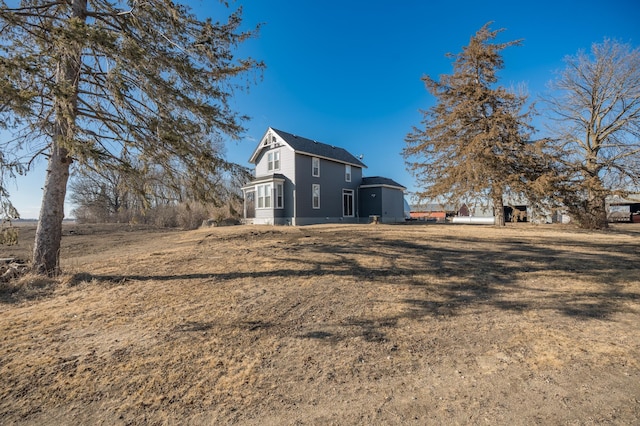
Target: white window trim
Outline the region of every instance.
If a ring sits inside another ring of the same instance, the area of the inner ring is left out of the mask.
[[[320,177],[320,158],[318,157],[312,157],[312,176],[315,177]],[[315,165],[317,162],[317,175],[316,173],[316,169]]]
[[[345,164],[345,181],[347,182],[351,182],[352,174],[352,169],[351,165],[347,164]]]
[[[261,184],[256,186],[256,209],[272,209],[273,191],[273,186],[270,182],[266,184]]]
[[[284,184],[282,183],[276,182],[274,185],[274,208],[277,209],[283,209],[284,207]],[[280,193],[280,197],[278,197],[278,193]]]
[[[272,151],[267,152],[267,170],[270,172],[274,171],[278,171],[280,170],[281,160],[280,150],[276,150]]]
[[[321,204],[320,201],[320,197],[321,193],[319,184],[312,184],[312,208],[315,209],[320,209]],[[317,194],[317,207],[315,204],[316,196],[316,192]]]
[[[342,194],[343,205],[342,207],[343,217],[355,217],[355,191],[351,189],[343,189]],[[344,214],[345,210],[345,206],[344,199],[345,193],[349,193],[351,196],[351,215],[346,215]]]

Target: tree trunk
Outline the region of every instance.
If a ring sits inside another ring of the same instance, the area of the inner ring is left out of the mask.
[[[504,207],[502,190],[492,189],[492,199],[494,210],[494,215],[495,219],[494,224],[496,226],[504,227],[505,225]]]
[[[587,229],[604,229],[608,227],[608,223],[606,209],[606,201],[604,196],[601,191],[592,191],[590,190],[588,194],[587,199],[585,202],[583,214],[579,219],[580,227]]]
[[[56,75],[56,81],[58,92],[54,101],[55,118],[52,138],[50,146],[50,154],[41,207],[34,245],[32,268],[35,273],[51,276],[56,275],[59,271],[59,258],[62,233],[62,224],[64,217],[64,204],[71,160],[67,148],[74,139],[78,89],[82,55],[82,46],[77,43],[69,42],[68,46],[60,47],[59,60]],[[72,0],[72,13],[69,26],[86,21],[87,0]]]
[[[585,184],[587,196],[582,207],[582,213],[578,219],[580,227],[587,229],[604,229],[608,227],[606,207],[606,191],[599,175],[600,169],[595,160],[595,153],[587,159],[585,175]]]
[[[62,232],[62,225],[64,217],[64,203],[71,159],[67,156],[67,150],[54,141],[49,160],[37,230],[35,240],[32,265],[34,273],[51,276],[56,275],[59,271],[59,257]]]

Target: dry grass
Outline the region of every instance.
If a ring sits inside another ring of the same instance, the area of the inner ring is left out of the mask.
[[[633,424],[640,418],[640,293],[639,269],[640,225],[618,225],[610,232],[589,233],[556,226],[512,226],[502,229],[467,226],[345,226],[212,228],[186,232],[108,227],[70,227],[63,241],[64,277],[60,282],[37,282],[33,276],[0,288],[0,417],[5,424],[439,424],[443,423],[502,424]],[[25,228],[18,246],[0,248],[0,257],[28,256],[30,229]]]

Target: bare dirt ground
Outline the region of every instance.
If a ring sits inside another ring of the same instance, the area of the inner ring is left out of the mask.
[[[0,284],[0,424],[188,424],[305,425],[328,424],[639,424],[640,413],[640,224],[618,225],[608,232],[583,232],[560,226],[513,225],[506,228],[430,225],[385,226],[233,227],[174,232],[139,228],[67,225],[62,250],[64,276],[58,282],[28,276],[17,282]],[[19,246],[0,246],[0,257],[29,257],[33,226],[22,227]]]

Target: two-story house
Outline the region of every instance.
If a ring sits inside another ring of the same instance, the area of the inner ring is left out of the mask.
[[[323,223],[368,223],[373,217],[382,222],[387,223],[404,221],[404,187],[390,179],[379,177],[363,177],[364,162],[343,149],[269,127],[249,160],[255,167],[255,179],[242,188],[244,195],[244,223],[286,225],[303,225]]]

